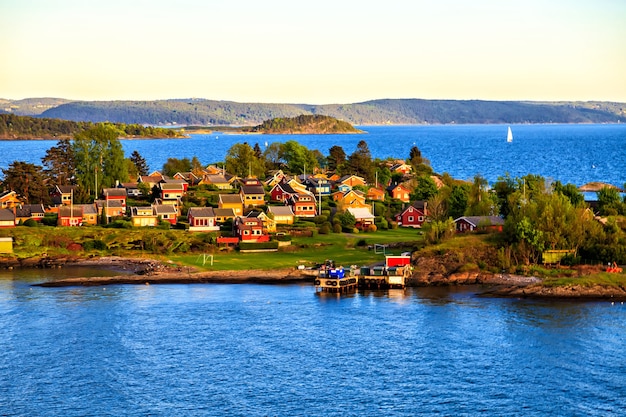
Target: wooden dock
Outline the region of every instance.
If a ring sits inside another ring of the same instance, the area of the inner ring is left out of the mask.
[[[344,293],[361,289],[370,289],[381,290],[395,288],[404,289],[406,284],[406,279],[412,274],[412,268],[410,264],[410,258],[404,257],[399,260],[400,257],[387,257],[384,266],[367,267],[363,267],[359,269],[354,266],[347,270],[342,269],[344,268],[325,267],[320,270],[315,281],[316,291],[332,293]]]

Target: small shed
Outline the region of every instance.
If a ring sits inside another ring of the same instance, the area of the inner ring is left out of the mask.
[[[13,253],[13,238],[11,237],[0,237],[0,253]]]

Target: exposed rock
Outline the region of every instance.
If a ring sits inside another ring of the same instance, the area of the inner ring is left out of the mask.
[[[619,286],[606,286],[598,285],[586,286],[580,285],[554,286],[547,286],[536,284],[525,286],[514,285],[496,287],[484,293],[483,295],[514,297],[525,298],[552,298],[575,299],[601,299],[626,300],[626,288]]]

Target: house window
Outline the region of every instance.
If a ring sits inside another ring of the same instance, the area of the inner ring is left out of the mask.
[[[424,220],[423,216],[419,216],[418,219],[419,222],[423,222]]]
[[[412,222],[414,221],[414,217],[412,216],[408,216],[408,222]]]

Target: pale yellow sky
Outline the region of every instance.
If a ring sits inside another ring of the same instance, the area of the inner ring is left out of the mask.
[[[245,102],[275,102],[320,104],[356,102],[381,98],[479,99],[498,100],[598,100],[626,102],[626,1],[620,0],[471,0],[390,0],[386,2],[323,0],[308,3],[290,0],[0,0],[0,98],[55,97],[90,100],[187,98],[192,97]]]

